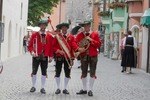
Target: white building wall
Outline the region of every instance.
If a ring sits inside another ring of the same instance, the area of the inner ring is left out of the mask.
[[[143,39],[142,52],[142,61],[141,68],[144,70],[146,70],[147,64],[147,50],[148,36],[148,28],[143,27]]]
[[[19,55],[22,54],[23,48],[22,50],[22,45],[23,37],[26,33],[27,21],[28,3],[28,0],[3,0],[2,18],[2,20],[3,24],[4,22],[4,41],[1,45],[1,58],[2,60],[6,60],[8,59]]]

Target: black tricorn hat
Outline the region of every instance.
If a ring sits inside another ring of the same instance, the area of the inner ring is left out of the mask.
[[[57,25],[56,27],[57,29],[61,29],[62,26],[67,26],[65,27],[69,28],[69,23],[64,22],[62,23]]]
[[[83,21],[85,22],[79,24],[79,26],[82,26],[83,28],[84,25],[91,24],[91,21],[85,20],[87,21]]]
[[[48,23],[48,19],[42,19],[38,22],[38,26],[42,25],[40,24],[45,24],[47,27]]]

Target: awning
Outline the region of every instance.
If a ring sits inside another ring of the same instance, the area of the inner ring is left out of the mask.
[[[144,26],[148,27],[150,24],[150,8],[146,10],[145,11],[142,17],[141,16],[141,21],[140,22],[142,26]]]

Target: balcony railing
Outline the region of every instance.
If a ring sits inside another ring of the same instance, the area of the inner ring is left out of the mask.
[[[99,11],[98,14],[100,16],[109,16],[110,15],[110,11]]]
[[[108,5],[108,8],[112,9],[120,7],[124,8],[126,5],[126,3],[124,2],[111,2],[113,3],[108,3],[107,7]]]
[[[125,2],[140,2],[138,1],[142,2],[144,0],[125,0]]]

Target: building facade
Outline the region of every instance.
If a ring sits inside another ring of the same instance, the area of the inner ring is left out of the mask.
[[[55,7],[54,6],[53,11],[51,15],[47,14],[44,15],[44,17],[46,17],[50,16],[52,25],[53,25],[54,29],[56,29],[56,27],[59,23],[66,22],[66,16],[65,18],[66,14],[66,0],[62,0],[58,3],[57,7]],[[49,24],[47,28],[49,29],[47,30],[52,30],[51,26]]]
[[[99,2],[103,5],[100,5],[102,9],[101,8],[99,14],[101,18],[101,23],[104,28],[105,26],[105,31],[104,48],[104,56],[106,56],[112,59],[113,59],[117,60],[120,52],[119,53],[120,46],[120,42],[123,36],[124,32],[126,32],[127,28],[128,17],[127,6],[125,2],[121,0],[102,0]]]
[[[135,38],[137,42],[137,49],[138,47],[137,56],[137,67],[140,68],[141,68],[141,64],[142,52],[142,35],[140,23],[140,19],[143,13],[143,0],[126,0],[126,2],[128,5],[129,21],[129,27],[128,27],[130,31],[131,29],[132,33],[132,34]]]
[[[142,33],[142,48],[141,52],[142,52],[141,64],[141,68],[147,72],[149,72],[150,74],[150,58],[149,60],[150,56],[150,48],[149,50],[150,46],[150,24],[149,25],[147,26],[140,26],[143,28],[139,31]],[[150,8],[150,1],[148,0],[142,0],[143,2],[142,11],[143,13],[142,18],[144,16],[146,9],[147,11],[149,7]],[[149,9],[148,15],[149,13],[149,16],[146,16],[150,18],[150,11]],[[141,25],[145,24],[146,23],[141,23]],[[149,24],[150,22],[149,20]]]
[[[71,26],[69,27],[73,28],[74,27],[85,20],[89,20],[93,21],[93,0],[66,0],[66,19],[71,21]]]
[[[22,54],[23,49],[23,37],[26,33],[27,34],[26,28],[27,26],[27,21],[28,5],[28,0],[3,0],[2,9],[2,14],[1,18],[2,18],[1,22],[4,23],[4,40],[1,44],[1,58],[2,60],[6,60],[8,59],[19,55]]]
[[[102,6],[99,13],[101,20],[101,25],[105,27],[104,52],[104,56],[106,56],[112,59],[118,59],[117,56],[118,54],[119,56],[119,47],[120,41],[123,37],[123,32],[124,34],[127,30],[131,30],[133,35],[136,39],[138,48],[137,57],[137,68],[140,68],[146,71],[146,72],[150,72],[150,30],[149,25],[145,26],[142,26],[140,22],[141,22],[141,17],[144,16],[145,13],[144,12],[150,8],[150,1],[148,0],[124,0],[100,0],[100,6]],[[148,18],[150,18],[150,14],[147,15],[149,15]],[[104,10],[104,6],[106,7]]]

